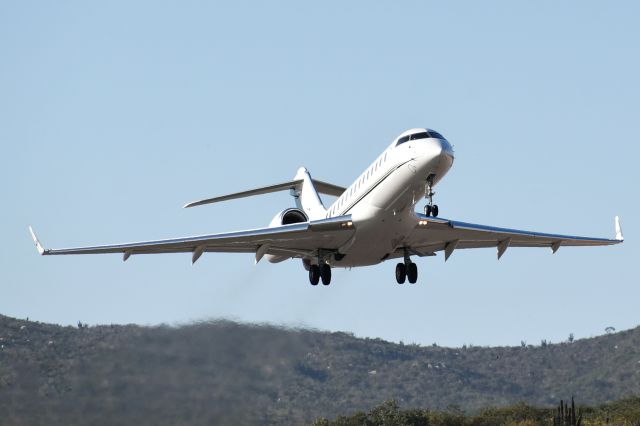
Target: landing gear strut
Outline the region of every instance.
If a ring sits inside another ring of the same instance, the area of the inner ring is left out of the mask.
[[[433,181],[434,175],[432,174],[427,177],[426,182],[426,196],[425,196],[428,200],[428,204],[424,208],[424,215],[429,216],[437,217],[439,212],[438,206],[433,203],[433,196],[436,194],[433,190]]]
[[[404,284],[406,279],[408,279],[409,283],[413,284],[417,282],[418,272],[417,265],[411,261],[407,250],[405,249],[404,259],[404,263],[398,263],[395,270],[396,280],[398,284]]]

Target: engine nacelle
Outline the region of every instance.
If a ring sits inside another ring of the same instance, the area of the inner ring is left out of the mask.
[[[269,227],[273,227],[290,224],[308,222],[308,217],[303,211],[296,208],[290,208],[282,211],[277,214],[272,220],[269,225]]]
[[[302,210],[295,208],[289,208],[277,213],[270,223],[268,227],[274,227],[298,223],[303,223],[308,221],[308,217]],[[265,254],[265,258],[271,263],[278,263],[291,258],[291,256],[286,256],[269,254]]]

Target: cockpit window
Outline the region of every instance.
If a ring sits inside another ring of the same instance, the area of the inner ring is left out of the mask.
[[[399,139],[396,145],[397,146],[401,144],[405,143],[411,140],[416,140],[430,138],[445,139],[441,134],[435,131],[429,130],[430,131],[420,132],[405,136]]]
[[[399,139],[396,145],[396,146],[406,142],[410,140],[410,134]]]
[[[425,132],[420,132],[422,133],[418,133],[410,135],[410,140],[415,140],[429,138],[429,133]]]

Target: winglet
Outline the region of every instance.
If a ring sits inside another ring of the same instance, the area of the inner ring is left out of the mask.
[[[616,231],[615,239],[619,241],[624,241],[624,238],[621,227],[620,222],[619,216],[615,216],[615,233]]]
[[[29,230],[33,240],[40,255],[44,255],[46,252],[46,251],[38,239],[31,226],[29,226]]]

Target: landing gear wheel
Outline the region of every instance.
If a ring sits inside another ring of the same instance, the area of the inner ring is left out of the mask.
[[[320,269],[318,265],[310,265],[309,270],[309,280],[311,284],[311,285],[315,286],[319,283],[320,277]]]
[[[432,206],[428,205],[425,205],[424,209],[424,213],[426,216],[430,216],[432,211]]]
[[[417,266],[416,264],[412,262],[406,267],[407,271],[407,277],[410,284],[415,284],[417,281],[418,275],[418,271]]]
[[[396,276],[396,280],[398,284],[402,284],[405,282],[407,275],[406,267],[404,263],[398,263],[396,266],[395,274]]]
[[[438,205],[433,205],[431,208],[431,213],[433,217],[437,217],[439,212]]]
[[[319,272],[320,270],[320,275],[322,282],[323,285],[329,285],[331,281],[331,267],[327,264],[325,263],[320,266]]]

